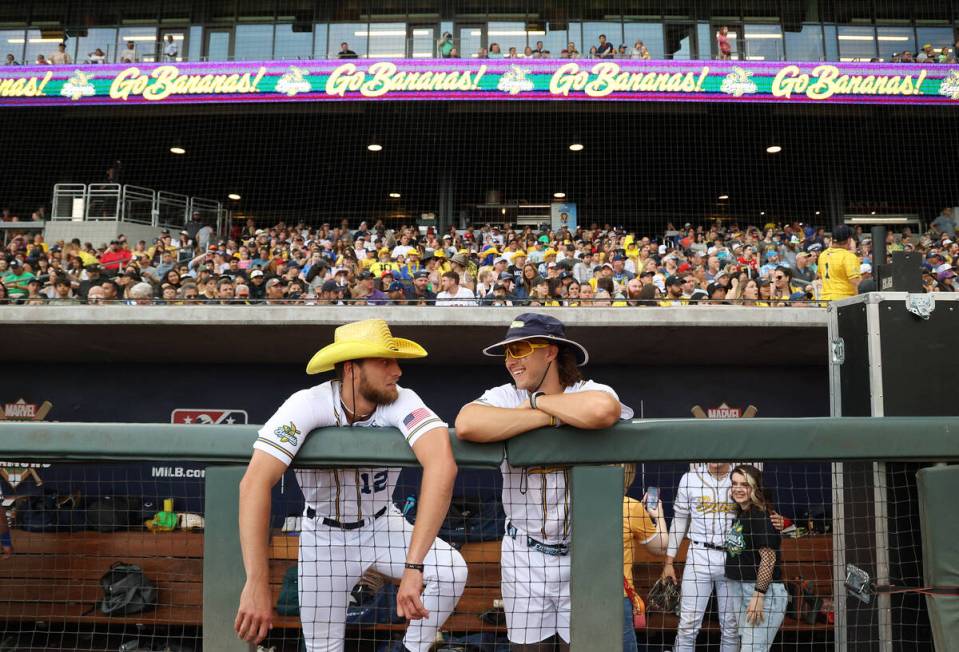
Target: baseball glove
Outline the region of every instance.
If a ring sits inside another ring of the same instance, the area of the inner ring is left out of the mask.
[[[669,578],[660,578],[651,589],[647,601],[647,607],[648,611],[657,611],[665,613],[673,613],[678,616],[680,613],[680,604],[681,592],[679,586]]]

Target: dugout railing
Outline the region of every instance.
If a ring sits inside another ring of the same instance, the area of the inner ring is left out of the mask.
[[[710,420],[638,420],[603,431],[586,432],[563,428],[532,432],[501,444],[479,445],[453,440],[454,453],[461,468],[498,468],[505,454],[515,466],[564,465],[572,466],[572,649],[591,650],[622,650],[622,522],[623,470],[614,463],[643,461],[647,463],[698,460],[745,460],[818,462],[832,465],[833,503],[840,506],[848,497],[836,483],[836,467],[845,462],[920,461],[929,463],[959,460],[959,418],[842,418]],[[205,526],[202,565],[203,650],[245,650],[232,631],[238,597],[244,581],[237,526],[239,484],[256,434],[253,426],[188,426],[157,424],[0,423],[0,458],[7,460],[43,462],[195,461],[205,463]],[[298,466],[415,465],[415,459],[400,434],[382,430],[330,428],[308,438],[297,458]],[[845,568],[838,554],[831,559],[836,617],[834,641],[836,649],[866,649],[847,638]],[[956,596],[928,596],[930,617],[948,636],[959,637]],[[921,552],[929,582],[930,567],[942,566],[940,556],[949,553],[926,545]],[[834,512],[833,547],[843,549],[844,525]],[[893,640],[867,640],[877,649],[893,649]],[[921,503],[927,514],[942,506]],[[886,509],[875,509],[878,518],[885,518]]]

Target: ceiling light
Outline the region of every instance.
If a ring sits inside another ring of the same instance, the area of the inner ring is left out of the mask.
[[[375,143],[372,143],[367,146],[368,150],[372,152],[378,152],[382,150],[383,146],[379,144]]]
[[[502,208],[501,210],[501,214],[504,215],[506,214],[506,208]]]
[[[569,144],[569,149],[576,152],[581,151],[584,149],[584,145],[579,143],[574,143],[570,145]]]
[[[564,192],[555,192],[554,194],[553,192],[553,197],[557,199],[562,199],[566,198],[566,193]]]
[[[760,216],[765,216],[765,211],[761,211],[760,214]]]
[[[863,216],[859,217],[846,218],[844,221],[848,224],[869,224],[873,225],[878,224],[906,224],[911,222],[910,218],[906,216],[892,217],[870,217]]]
[[[871,214],[872,215],[876,215],[876,211],[872,211]]]
[[[227,195],[229,199],[234,201],[238,201],[242,198],[239,194],[235,193],[231,193]]]
[[[778,153],[782,151],[782,147],[777,145],[773,145],[766,148],[766,152],[770,154],[774,154]]]
[[[397,192],[390,192],[389,195],[390,198],[397,199],[401,197],[401,194]]]
[[[177,146],[172,146],[169,151],[173,154],[180,155],[186,154],[186,150],[184,148]]]
[[[817,211],[819,210],[815,211],[815,215],[817,215],[817,216],[821,214],[821,211]]]
[[[729,198],[729,196],[725,194],[718,196],[719,201],[720,200],[728,200]]]

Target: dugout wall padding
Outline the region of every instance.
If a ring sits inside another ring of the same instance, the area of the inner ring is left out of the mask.
[[[927,586],[938,587],[959,587],[959,523],[956,519],[955,498],[959,493],[959,465],[921,469],[917,474],[923,554],[924,579]],[[927,595],[926,600],[936,649],[943,650],[954,649],[959,636],[959,595]]]

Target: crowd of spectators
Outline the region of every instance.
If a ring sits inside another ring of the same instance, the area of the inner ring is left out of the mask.
[[[71,65],[75,63],[67,50],[66,42],[61,42],[56,45],[56,51],[48,54],[38,53],[33,62],[24,62],[39,66],[48,65]],[[115,58],[117,63],[135,63],[143,60],[152,61],[155,54],[151,45],[144,60],[140,54],[135,41],[127,41],[125,49],[117,51]],[[173,62],[179,60],[179,47],[172,34],[168,34],[165,40],[158,44],[158,50],[160,54],[160,60],[164,62]],[[79,63],[96,65],[110,63],[107,53],[102,48],[96,48],[85,55]],[[17,66],[22,64],[13,53],[7,53],[5,60],[5,66]]]
[[[251,219],[221,239],[196,215],[181,232],[165,232],[153,242],[130,242],[123,236],[99,246],[78,241],[47,243],[41,234],[15,236],[0,255],[0,303],[20,305],[123,302],[129,304],[209,304],[404,305],[574,307],[686,306],[699,304],[768,307],[822,306],[823,302],[877,289],[872,276],[872,244],[869,235],[841,224],[829,233],[823,228],[801,223],[742,226],[734,223],[670,226],[654,237],[608,225],[553,231],[545,227],[501,228],[489,225],[444,233],[407,226],[388,228],[381,222],[311,226],[280,223],[261,228]],[[955,292],[959,252],[952,209],[947,207],[924,234],[913,234],[909,227],[887,235],[887,252],[912,251],[922,253],[924,289],[928,292]]]
[[[484,59],[547,59],[551,58],[568,59],[626,59],[647,60],[652,59],[651,53],[642,40],[635,41],[631,47],[624,43],[618,46],[608,41],[605,34],[600,34],[597,43],[582,53],[572,40],[556,56],[545,47],[543,41],[536,41],[535,46],[527,46],[521,50],[517,47],[508,47],[505,52],[499,43],[493,42],[487,47],[481,47],[472,57]],[[924,44],[916,54],[908,50],[894,53],[889,60],[893,63],[933,63],[956,64],[959,50],[959,40],[954,47],[942,47],[938,49],[929,43]],[[64,43],[59,43],[55,52],[37,55],[33,65],[70,65],[74,63]],[[436,44],[436,54],[442,58],[458,58],[462,56],[451,34],[445,31]],[[733,47],[730,40],[728,27],[723,26],[716,33],[717,58],[723,60],[733,59]],[[161,61],[179,61],[179,47],[170,34],[165,41],[156,45]],[[116,52],[116,61],[120,63],[134,63],[141,60],[136,43],[129,40],[125,50]],[[108,56],[101,48],[87,53],[81,64],[103,64],[108,62]],[[355,59],[360,57],[346,42],[342,42],[335,56],[339,59]],[[21,65],[14,54],[8,52],[4,65]],[[880,58],[872,58],[871,62],[881,62]]]

